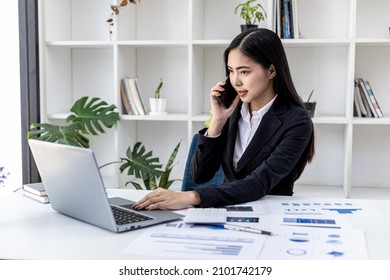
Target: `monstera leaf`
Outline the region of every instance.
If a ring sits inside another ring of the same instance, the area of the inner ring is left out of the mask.
[[[180,142],[179,142],[173,151],[169,159],[164,171],[161,176],[160,179],[159,183],[159,187],[168,189],[175,180],[169,180],[170,174],[174,166],[174,161],[180,147]]]
[[[50,124],[44,123],[42,124],[33,124],[29,127],[32,129],[36,128],[39,130],[30,130],[28,133],[28,138],[32,138],[37,137],[38,140],[46,141],[51,142],[57,142],[63,144],[84,147],[89,147],[89,139],[80,133],[79,132],[79,124],[74,124],[67,126],[61,126]]]
[[[152,158],[152,152],[145,152],[144,146],[138,141],[134,146],[132,151],[130,146],[127,151],[127,158],[121,158],[121,162],[124,162],[120,168],[121,172],[128,169],[128,175],[133,175],[137,178],[141,178],[143,181],[146,190],[153,190],[159,187],[168,189],[172,184],[175,180],[171,180],[169,179],[172,169],[174,166],[174,161],[178,152],[180,145],[180,141],[176,146],[172,153],[163,172],[159,169],[163,166],[157,162],[159,162],[159,158]],[[129,181],[125,184],[127,185],[131,183],[136,189],[142,189],[142,186],[138,183],[134,181]]]
[[[131,146],[129,146],[126,153],[127,158],[120,158],[123,163],[120,167],[120,171],[123,173],[127,168],[127,175],[133,175],[137,178],[148,179],[148,178],[157,176],[157,177],[161,176],[162,171],[159,169],[163,166],[159,162],[159,158],[151,156],[153,151],[145,152],[145,148],[143,144],[138,141],[131,150]]]
[[[28,138],[33,138],[35,137],[40,140],[59,143],[88,148],[89,146],[89,140],[82,134],[87,134],[98,135],[98,132],[105,133],[103,126],[110,128],[119,120],[119,113],[115,112],[116,106],[114,105],[110,105],[98,98],[92,98],[88,103],[88,97],[83,97],[75,102],[71,109],[72,114],[65,121],[70,124],[66,126],[60,126],[46,123],[40,124],[34,123],[30,126],[30,130],[28,133]]]
[[[105,133],[104,128],[100,125],[102,124],[106,127],[111,128],[119,119],[119,114],[113,110],[117,107],[114,105],[109,105],[104,101],[103,101],[98,98],[93,98],[88,102],[88,97],[83,97],[76,101],[71,110],[74,114],[68,116],[66,120],[67,122],[78,123],[83,133],[86,134],[98,135],[98,132]]]

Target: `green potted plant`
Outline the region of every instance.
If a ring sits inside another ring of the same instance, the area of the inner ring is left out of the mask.
[[[236,14],[239,12],[240,17],[245,21],[245,24],[241,25],[241,32],[250,28],[255,28],[259,26],[255,23],[259,23],[264,20],[267,16],[267,14],[265,10],[261,4],[255,0],[249,0],[245,2],[238,4],[235,8],[234,13]]]
[[[310,116],[310,117],[314,117],[315,110],[316,106],[316,101],[311,101],[311,98],[314,92],[314,89],[313,89],[310,94],[308,98],[304,103],[304,105]]]
[[[167,99],[161,97],[160,92],[163,86],[163,79],[161,78],[159,83],[154,94],[154,96],[153,98],[149,98],[150,109],[150,113],[148,114],[154,115],[158,115],[167,114],[166,109],[166,107]]]

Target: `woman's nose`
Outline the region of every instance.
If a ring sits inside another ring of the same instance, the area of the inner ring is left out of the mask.
[[[243,85],[242,84],[242,83],[240,79],[239,79],[237,75],[234,75],[230,77],[232,85],[237,86]]]

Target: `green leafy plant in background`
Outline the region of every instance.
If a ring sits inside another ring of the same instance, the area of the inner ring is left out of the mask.
[[[204,120],[204,125],[207,127],[211,126],[210,125],[210,124],[212,117],[212,110],[209,111],[210,115],[209,117],[205,122]]]
[[[258,0],[249,0],[245,2],[240,4],[235,7],[234,13],[237,14],[240,9],[240,17],[245,20],[245,24],[249,25],[253,25],[257,22],[261,22],[263,19],[264,21],[267,16],[266,12],[260,3],[253,3],[257,1]]]
[[[311,98],[314,92],[314,88],[309,95],[309,96],[306,102],[308,103],[312,102],[316,102],[315,101],[311,101]]]
[[[5,184],[5,179],[7,179],[10,173],[5,171],[5,167],[1,166],[0,167],[0,187],[3,187]]]
[[[106,133],[103,127],[112,128],[119,120],[119,113],[115,112],[116,106],[107,104],[107,103],[99,98],[92,98],[89,101],[87,96],[85,96],[76,101],[70,110],[73,114],[69,115],[66,120],[67,125],[62,126],[46,123],[34,123],[30,125],[30,130],[28,133],[28,138],[35,138],[39,140],[64,144],[89,148],[89,140],[85,135],[90,134],[95,135],[99,135],[99,133]]]
[[[178,152],[180,145],[180,141],[176,146],[170,156],[164,170],[161,170],[162,164],[160,164],[158,158],[152,158],[152,151],[146,152],[144,146],[139,142],[134,145],[132,150],[130,146],[127,150],[126,154],[127,158],[121,158],[122,165],[120,167],[120,171],[123,172],[127,170],[127,175],[133,175],[137,178],[142,179],[146,189],[149,190],[153,190],[157,188],[163,188],[167,189],[171,186],[173,182],[180,179],[169,180],[170,176],[172,170],[174,166],[174,161]],[[142,189],[141,185],[134,181],[129,181],[125,184],[127,185],[130,183],[137,189]]]
[[[158,98],[157,99],[161,97],[160,94],[161,89],[163,86],[163,82],[162,78],[160,78],[160,82],[157,87],[154,95],[154,98]]]
[[[316,106],[316,101],[311,101],[312,96],[314,92],[314,88],[309,95],[309,98],[308,96],[307,101],[304,101],[304,106],[308,112],[310,116],[310,117],[314,117]]]
[[[107,19],[107,23],[109,23],[110,36],[111,34],[112,36],[112,29],[114,25],[114,16],[118,15],[119,14],[121,9],[127,6],[129,3],[136,4],[140,2],[140,0],[122,0],[120,4],[118,5],[110,5],[111,10],[111,14],[109,18]]]
[[[163,188],[168,189],[174,181],[181,180],[179,179],[170,180],[170,175],[174,166],[174,162],[180,146],[180,141],[176,146],[170,156],[164,170],[161,169],[162,165],[157,157],[153,157],[153,151],[146,151],[145,146],[140,142],[136,142],[133,147],[129,146],[126,152],[126,157],[120,158],[120,161],[112,162],[108,163],[101,167],[101,168],[111,164],[117,163],[121,164],[119,168],[122,174],[127,170],[127,175],[137,178],[142,180],[146,190],[153,190],[157,188]],[[132,184],[135,189],[142,189],[142,186],[138,182],[131,180],[124,185]]]

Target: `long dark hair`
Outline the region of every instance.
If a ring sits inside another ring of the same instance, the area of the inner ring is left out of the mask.
[[[293,83],[290,71],[286,54],[282,43],[279,37],[271,30],[262,28],[254,28],[245,31],[236,36],[224,53],[224,58],[226,73],[228,76],[228,57],[231,50],[237,48],[245,55],[261,65],[266,69],[268,69],[273,65],[276,71],[276,75],[273,80],[273,86],[276,93],[287,102],[293,103],[305,109],[302,99],[298,94]],[[307,163],[311,161],[314,156],[315,151],[314,142],[314,130],[313,130],[308,144],[303,154],[298,167],[298,179]]]

